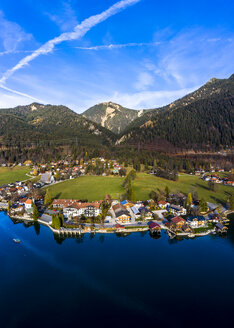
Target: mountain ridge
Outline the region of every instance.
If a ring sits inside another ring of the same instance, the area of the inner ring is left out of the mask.
[[[3,123],[3,118],[6,125],[0,124],[0,137],[4,139],[13,140],[29,140],[33,137],[48,140],[56,140],[64,138],[77,138],[78,141],[90,142],[104,144],[112,143],[116,136],[110,131],[74,112],[66,106],[58,105],[60,106],[37,104],[39,103],[33,103],[25,106],[19,106],[12,108],[4,109],[0,109],[0,119]],[[20,122],[19,126],[16,122]]]
[[[90,120],[95,122],[117,134],[122,133],[125,128],[136,118],[143,114],[144,110],[136,110],[127,108],[113,102],[109,101],[110,102],[104,102],[93,106],[86,110],[82,115]]]
[[[100,103],[90,108],[82,114],[78,114],[62,104],[57,106],[34,103],[24,106],[18,106],[14,108],[0,109],[0,139],[16,142],[24,140],[29,141],[33,139],[44,140],[75,139],[80,143],[87,144],[87,143],[112,146],[113,147],[126,144],[138,145],[146,145],[150,147],[157,147],[164,151],[175,148],[186,149],[206,149],[210,147],[217,149],[233,146],[234,96],[234,74],[227,79],[219,79],[213,78],[193,92],[165,106],[141,111],[127,108],[112,102]]]
[[[135,144],[144,144],[159,145],[162,140],[168,143],[173,147],[204,149],[211,147],[217,149],[223,147],[232,147],[234,138],[233,134],[234,108],[234,74],[227,79],[215,79],[213,78],[197,90],[170,104],[161,108],[154,109],[147,111],[139,118],[133,121],[122,134],[116,144],[128,143]]]

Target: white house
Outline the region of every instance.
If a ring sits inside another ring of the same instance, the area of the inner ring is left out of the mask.
[[[159,201],[158,204],[159,208],[162,209],[166,209],[170,204],[170,203],[163,201]]]
[[[45,184],[50,184],[55,182],[54,176],[53,176],[51,172],[49,172],[47,173],[41,174],[41,177],[40,182],[44,183]]]
[[[181,215],[186,215],[187,212],[185,208],[181,206],[175,205],[171,205],[170,208],[171,213],[176,216]]]
[[[188,222],[190,226],[190,227],[195,228],[202,227],[206,226],[206,221],[204,217],[196,217],[194,218],[190,218],[189,217]]]
[[[79,217],[79,216],[83,215],[86,217],[96,217],[101,213],[100,204],[99,202],[87,203],[76,202],[64,208],[63,213],[65,218]]]

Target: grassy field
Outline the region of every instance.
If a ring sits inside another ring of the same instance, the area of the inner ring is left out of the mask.
[[[208,201],[216,203],[225,203],[229,194],[233,191],[232,187],[221,185],[217,185],[218,191],[216,192],[210,191],[208,187],[208,183],[204,181],[200,178],[196,176],[184,174],[179,176],[179,180],[175,182],[142,173],[137,174],[137,178],[133,183],[136,196],[137,199],[147,199],[150,191],[153,190],[157,191],[158,188],[164,190],[167,185],[171,192],[180,192],[187,193],[195,189],[197,191],[199,198],[203,198]]]
[[[65,199],[87,199],[90,201],[105,199],[104,198],[106,194],[110,194],[114,198],[118,198],[120,194],[124,193],[124,190],[122,186],[123,178],[119,177],[113,177],[91,176],[85,176],[72,180],[66,181],[55,185],[49,188],[53,197]]]
[[[171,192],[180,192],[187,193],[195,189],[200,197],[208,201],[216,203],[225,203],[228,195],[233,191],[233,188],[228,186],[218,185],[218,192],[213,192],[208,189],[208,184],[196,176],[186,175],[180,175],[177,182],[167,180],[142,173],[138,173],[136,178],[133,182],[134,191],[135,191],[136,200],[145,200],[149,198],[150,191],[160,189],[164,190],[167,185]],[[118,198],[120,194],[124,194],[124,190],[122,186],[123,178],[117,177],[107,177],[85,176],[75,179],[60,183],[49,188],[53,197],[69,199],[87,199],[90,201],[103,199],[106,194],[110,194],[113,198]]]
[[[17,181],[20,181],[25,180],[30,178],[25,174],[28,173],[29,173],[31,169],[28,167],[20,167],[10,168],[0,167],[0,185],[2,185]]]

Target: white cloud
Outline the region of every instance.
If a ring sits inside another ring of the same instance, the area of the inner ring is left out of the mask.
[[[128,108],[137,109],[148,109],[157,108],[162,106],[167,105],[176,100],[197,89],[199,87],[193,87],[195,88],[190,88],[174,90],[144,91],[137,92],[133,93],[124,93],[118,92],[110,93],[107,95],[93,94],[89,97],[87,97],[77,104],[71,102],[66,104],[67,106],[76,111],[81,112],[98,103],[111,101],[122,105]]]
[[[24,98],[27,98],[34,101],[41,102],[43,103],[44,102],[32,96],[25,93],[20,92],[16,90],[12,89],[0,84],[0,88],[6,91],[14,94]]]
[[[74,40],[79,39],[85,35],[91,28],[104,21],[110,17],[116,14],[127,7],[136,3],[141,0],[123,0],[116,3],[108,9],[101,13],[90,17],[86,19],[80,24],[76,26],[72,32],[66,32],[55,38],[50,40],[43,45],[38,49],[30,55],[26,57],[19,61],[19,63],[12,68],[7,71],[0,80],[0,83],[4,83],[12,74],[30,63],[33,60],[39,56],[47,54],[53,51],[55,46],[65,41],[70,41]]]
[[[1,10],[0,13],[0,46],[2,43],[2,48],[7,52],[15,51],[19,45],[26,41],[28,41],[32,39],[32,35],[25,32],[17,23],[8,21],[4,16],[3,12]]]
[[[153,85],[154,81],[154,76],[148,72],[143,72],[139,73],[137,80],[134,84],[134,87],[138,90],[146,90],[148,87]]]
[[[116,92],[111,98],[114,102],[119,103],[124,106],[131,108],[138,109],[157,108],[168,104],[176,100],[197,89],[197,87],[192,88],[175,90],[149,91],[143,91],[135,93],[129,94],[121,94]]]
[[[60,10],[59,8],[59,12],[54,13],[49,13],[47,12],[45,13],[50,19],[52,21],[58,25],[62,31],[66,31],[72,28],[74,28],[74,26],[78,25],[78,21],[77,20],[75,11],[74,11],[70,2],[71,1],[62,1],[62,4]]]
[[[223,77],[233,72],[234,68],[233,54],[234,52],[234,45],[231,38],[223,31],[215,30],[214,32],[196,28],[182,31],[163,44],[159,51],[159,60],[155,65],[154,69],[155,74],[165,80],[167,83],[176,84],[181,88],[185,88],[194,85],[201,85],[212,77]]]
[[[18,95],[11,92],[2,92],[1,88],[0,91],[0,108],[10,108],[15,107],[19,105],[25,105],[29,104],[33,102],[32,99],[27,98],[24,96]]]

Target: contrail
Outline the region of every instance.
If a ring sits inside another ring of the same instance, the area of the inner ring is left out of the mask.
[[[32,53],[35,51],[33,50],[29,51],[31,50],[14,50],[12,51],[6,51],[0,52],[0,56],[11,54],[26,53]]]
[[[110,50],[113,49],[117,49],[129,47],[138,47],[151,46],[155,46],[160,44],[160,42],[154,42],[150,43],[134,43],[118,44],[114,44],[102,45],[87,47],[75,47],[76,49],[85,50],[97,50],[95,51],[108,49]]]
[[[44,103],[43,101],[29,95],[25,93],[20,92],[9,88],[1,84],[0,83],[0,88],[1,88],[9,92],[19,95],[23,97],[25,97],[40,103]]]
[[[91,28],[104,21],[129,6],[137,3],[142,0],[123,0],[116,3],[108,9],[100,14],[94,15],[86,19],[80,24],[76,26],[72,32],[66,32],[55,38],[50,40],[43,45],[38,49],[31,54],[19,61],[19,63],[12,68],[7,71],[0,80],[0,83],[3,83],[15,72],[25,66],[30,62],[39,56],[47,54],[53,51],[55,45],[59,44],[64,41],[69,41],[78,39],[85,35]]]

